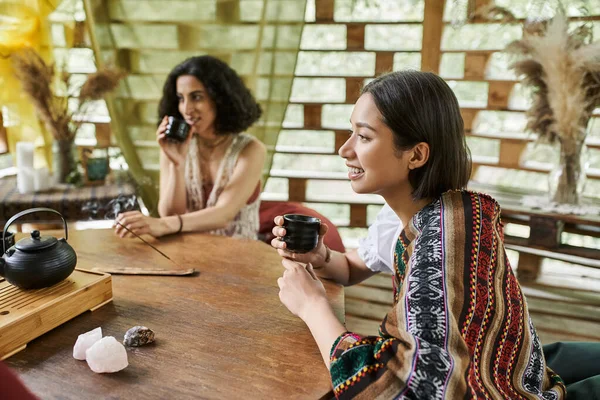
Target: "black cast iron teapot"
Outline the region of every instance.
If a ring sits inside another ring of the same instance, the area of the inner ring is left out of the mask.
[[[37,289],[51,286],[67,278],[73,271],[77,262],[77,257],[75,251],[67,242],[68,234],[67,225],[63,217],[58,211],[48,208],[33,208],[21,212],[9,219],[5,225],[2,236],[3,255],[0,259],[0,273],[9,283],[24,289]],[[62,218],[65,231],[65,238],[58,239],[51,236],[41,236],[39,231],[35,230],[31,233],[31,237],[21,239],[13,246],[8,249],[5,249],[4,238],[10,225],[22,216],[41,211],[56,213]]]

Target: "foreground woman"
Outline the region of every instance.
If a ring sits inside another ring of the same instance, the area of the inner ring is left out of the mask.
[[[458,103],[448,84],[434,74],[411,71],[403,71],[382,76],[368,84],[356,104],[351,117],[353,131],[338,153],[346,160],[352,187],[358,193],[375,193],[382,196],[387,204],[358,251],[344,254],[329,251],[322,243],[309,254],[299,255],[285,251],[285,243],[275,238],[272,243],[285,258],[282,263],[286,269],[279,283],[281,300],[291,312],[303,319],[309,327],[330,370],[337,398],[380,399],[394,398],[433,399],[491,398],[498,399],[562,399],[566,390],[560,378],[547,367],[540,342],[530,318],[525,300],[505,253],[499,204],[489,196],[464,190],[472,170]],[[348,331],[337,319],[328,303],[324,289],[316,274],[343,284],[355,284],[386,268],[393,272],[394,305],[382,322],[379,336],[364,337]],[[276,226],[272,232],[279,237],[286,235],[284,227]],[[401,225],[405,228],[398,232],[391,228]],[[276,217],[276,225],[282,225],[281,217]]]

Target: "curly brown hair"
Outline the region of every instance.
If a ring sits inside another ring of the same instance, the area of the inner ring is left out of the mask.
[[[236,72],[226,63],[214,57],[206,55],[189,58],[179,64],[169,73],[163,88],[163,95],[158,106],[158,124],[167,115],[183,118],[178,109],[178,100],[176,92],[176,83],[179,76],[190,75],[195,77],[203,84],[214,103],[216,111],[215,130],[217,134],[237,134],[245,131],[261,117],[262,110],[252,94]]]

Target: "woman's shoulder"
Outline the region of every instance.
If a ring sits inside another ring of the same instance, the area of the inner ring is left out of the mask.
[[[482,192],[467,190],[452,190],[446,192],[442,194],[441,199],[443,203],[450,203],[451,200],[453,204],[460,203],[465,203],[467,202],[472,203],[476,202],[482,204],[491,205],[495,207],[499,207],[499,203],[490,195]]]
[[[238,140],[243,141],[243,147],[240,154],[242,157],[247,156],[262,156],[266,155],[266,146],[258,139],[254,136],[246,133],[240,133]]]

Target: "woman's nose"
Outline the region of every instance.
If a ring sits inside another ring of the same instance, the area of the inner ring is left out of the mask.
[[[189,101],[186,101],[184,100],[183,108],[186,115],[190,115],[193,110],[193,103]]]
[[[353,139],[353,135],[346,140],[346,142],[339,148],[338,152],[339,156],[346,159],[351,158],[352,158],[353,151],[353,147],[352,143]]]

